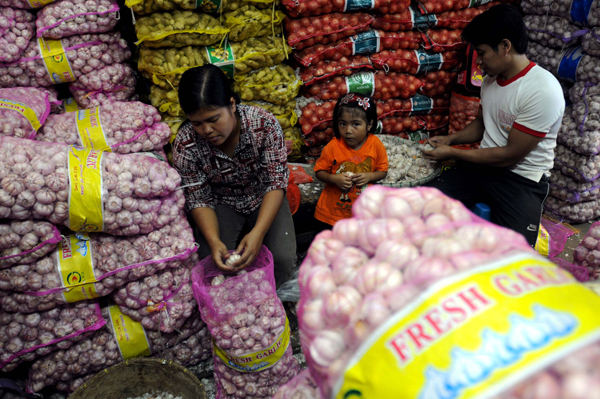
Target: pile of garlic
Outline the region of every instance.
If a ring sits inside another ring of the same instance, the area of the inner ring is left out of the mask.
[[[385,135],[376,135],[382,142],[386,149],[388,158],[389,168],[386,178],[378,182],[381,184],[390,184],[407,182],[424,178],[434,173],[438,166],[437,162],[425,159],[422,155],[422,151],[427,150],[433,150],[432,146],[428,144],[421,144],[406,140],[402,140],[406,143],[399,143],[400,140],[396,137]]]

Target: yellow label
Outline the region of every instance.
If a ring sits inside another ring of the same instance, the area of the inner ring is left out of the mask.
[[[93,266],[93,260],[90,239],[88,233],[74,233],[64,238],[59,244],[57,253],[59,273],[62,278],[63,285],[66,289],[63,293],[66,302],[70,303],[98,298],[99,296],[96,291],[93,283],[97,281],[94,275]]]
[[[103,207],[101,194],[102,174],[101,164],[103,152],[94,149],[71,146],[69,149],[68,165],[69,169],[70,179],[69,214],[69,226],[71,230],[76,231],[99,232],[103,230]]]
[[[38,43],[42,57],[48,73],[53,83],[58,84],[75,81],[75,77],[63,47],[61,41],[52,39],[39,38]]]
[[[381,398],[448,399],[487,398],[495,395],[548,366],[567,354],[600,339],[600,296],[577,282],[569,273],[535,254],[516,253],[508,258],[446,278],[430,287],[415,300],[385,323],[359,348],[334,388],[332,398]]]
[[[36,132],[42,125],[39,120],[34,110],[25,104],[14,100],[0,98],[0,108],[8,109],[13,110],[19,113],[25,117],[29,122]]]
[[[109,313],[114,335],[117,341],[120,352],[124,360],[142,356],[151,356],[151,352],[148,340],[143,327],[141,323],[134,321],[128,316],[123,314],[118,306],[114,305],[109,307]]]
[[[56,1],[57,0],[28,0],[29,5],[33,8],[41,8]]]
[[[535,246],[535,250],[542,256],[548,257],[549,253],[550,239],[551,239],[549,234],[545,227],[541,223],[538,231],[538,235]]]
[[[143,3],[143,0],[126,0],[125,3],[125,5],[129,8],[131,8],[136,5],[139,4]]]
[[[79,110],[76,115],[76,120],[78,131],[83,147],[90,148],[101,151],[111,152],[111,148],[107,143],[106,138],[103,131],[100,117],[99,108],[94,108],[92,109]]]
[[[70,98],[63,100],[63,106],[65,110],[65,112],[75,112],[79,110],[79,106],[75,99],[71,97]]]
[[[275,365],[283,356],[289,345],[290,339],[290,330],[289,323],[286,316],[285,328],[283,332],[277,340],[268,348],[264,350],[247,354],[242,356],[233,356],[228,354],[213,342],[214,350],[214,354],[218,356],[227,366],[241,372],[258,372],[269,368]]]

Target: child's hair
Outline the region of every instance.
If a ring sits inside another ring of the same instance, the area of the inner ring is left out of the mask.
[[[178,92],[179,101],[181,108],[186,115],[192,114],[200,110],[212,110],[223,107],[228,107],[231,103],[233,97],[237,105],[241,102],[239,95],[232,90],[231,86],[231,82],[220,68],[212,64],[208,64],[203,66],[190,69],[184,72],[180,80]]]
[[[334,135],[338,140],[340,136],[338,125],[339,117],[344,111],[346,111],[356,115],[359,115],[366,120],[367,127],[371,121],[373,126],[367,132],[371,134],[375,133],[377,126],[377,107],[375,101],[370,97],[355,93],[349,93],[339,99],[334,108],[333,115],[333,125]]]

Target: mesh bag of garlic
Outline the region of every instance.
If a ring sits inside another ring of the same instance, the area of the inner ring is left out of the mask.
[[[440,174],[441,169],[438,162],[428,160],[422,157],[422,150],[434,149],[429,144],[421,144],[397,137],[386,135],[376,135],[381,140],[387,151],[389,167],[387,177],[378,183],[386,186],[393,187],[410,187],[422,185],[430,181]]]
[[[374,186],[364,191],[353,207],[353,217],[341,221],[315,238],[299,271],[298,281],[301,295],[298,310],[302,346],[311,374],[323,397],[341,398],[354,396],[388,398],[392,397],[433,399],[442,398],[590,398],[590,387],[600,375],[596,360],[600,352],[599,296],[576,280],[571,274],[536,254],[521,235],[485,221],[469,212],[463,205],[432,188],[390,188]]]

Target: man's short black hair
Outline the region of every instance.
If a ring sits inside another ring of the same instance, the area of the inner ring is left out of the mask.
[[[523,18],[519,12],[514,6],[506,4],[501,4],[493,7],[474,18],[463,31],[462,36],[464,41],[469,43],[474,46],[486,44],[497,51],[500,43],[505,39],[509,40],[517,53],[522,55],[526,52],[528,44],[528,37]]]

